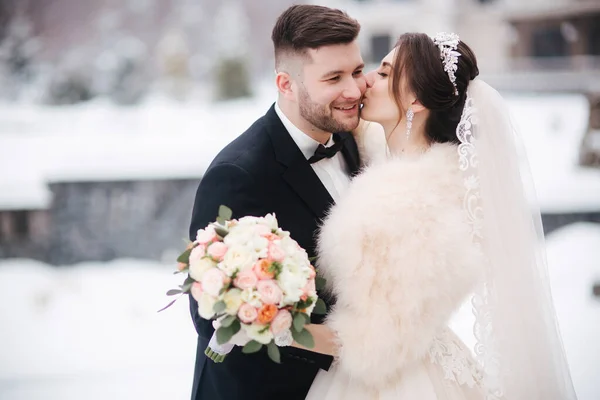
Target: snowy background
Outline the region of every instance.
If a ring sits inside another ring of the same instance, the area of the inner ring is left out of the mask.
[[[168,300],[164,293],[180,281],[172,272],[175,264],[122,259],[106,263],[88,262],[70,266],[56,267],[29,260],[0,260],[0,355],[0,398],[10,400],[104,398],[187,399],[190,391],[195,353],[195,332],[188,316],[187,299],[182,299],[166,312],[156,313]],[[46,179],[79,175],[145,175],[168,174],[193,176],[203,169],[216,151],[266,110],[274,98],[274,91],[266,85],[255,99],[216,104],[192,103],[182,104],[156,98],[132,108],[123,109],[100,101],[66,108],[6,105],[0,110],[0,166],[0,187],[13,187],[13,201],[41,200],[36,191]],[[585,129],[587,117],[586,100],[579,95],[526,96],[507,93],[506,97],[522,130],[543,210],[557,211],[589,210],[600,204],[600,170],[581,170],[575,163],[579,141]],[[600,373],[600,301],[591,294],[592,284],[600,280],[600,225],[581,222],[556,231],[548,237],[548,256],[555,300],[573,377],[580,400],[596,400],[600,391],[597,377]],[[127,150],[129,141],[145,143],[137,152],[115,150],[115,145]]]
[[[274,17],[287,6],[284,0],[261,0],[264,7],[249,7],[255,0],[198,1],[194,0],[144,0],[76,2],[69,0],[0,0],[0,211],[52,208],[52,194],[48,183],[162,179],[199,179],[214,155],[268,109],[276,95],[272,84],[269,35]],[[189,399],[197,341],[185,297],[164,313],[155,312],[169,301],[164,292],[181,282],[174,274],[173,254],[166,252],[161,261],[122,258],[103,263],[88,261],[71,265],[51,265],[29,259],[0,259],[0,400]],[[522,134],[542,212],[555,214],[596,213],[600,212],[600,169],[578,167],[578,152],[589,122],[588,100],[581,94],[530,94],[505,92],[505,96]],[[592,296],[592,286],[600,281],[600,223],[580,222],[559,229],[547,236],[547,250],[553,294],[574,383],[580,400],[600,400],[600,298]],[[471,326],[458,324],[457,331],[468,332]],[[40,19],[47,30],[38,37]],[[240,4],[245,4],[247,13],[241,12]]]

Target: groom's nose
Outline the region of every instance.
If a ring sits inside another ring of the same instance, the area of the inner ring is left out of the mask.
[[[361,98],[364,93],[366,89],[366,85],[364,77],[360,77],[362,78],[352,80],[348,84],[344,89],[342,95],[347,99],[351,99],[355,100]]]

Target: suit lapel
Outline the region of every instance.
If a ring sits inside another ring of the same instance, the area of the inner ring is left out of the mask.
[[[333,203],[333,199],[285,128],[272,106],[265,116],[268,122],[268,132],[270,136],[276,156],[277,161],[285,167],[282,177],[302,200],[311,210],[316,217],[321,218]]]
[[[343,156],[348,166],[350,174],[352,177],[356,175],[360,172],[360,161],[358,149],[357,145],[352,134],[348,132],[340,133],[340,135],[345,136],[344,144],[341,150]]]

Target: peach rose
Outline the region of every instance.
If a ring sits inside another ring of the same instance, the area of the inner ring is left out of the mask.
[[[286,255],[282,248],[277,245],[273,243],[270,243],[268,249],[269,257],[271,260],[280,262],[283,261]]]
[[[274,318],[270,326],[271,331],[274,335],[278,335],[291,327],[292,323],[292,317],[290,313],[286,310],[280,310]]]
[[[266,324],[272,321],[276,315],[278,311],[277,307],[275,305],[271,304],[265,304],[258,312],[258,317],[257,315],[258,322],[262,324]]]
[[[197,282],[195,282],[192,284],[191,291],[192,296],[198,303],[200,300],[201,296],[203,292],[201,283]]]
[[[305,295],[312,296],[316,295],[316,287],[315,280],[313,279],[309,279],[307,283],[303,289],[303,294]]]
[[[246,270],[238,273],[235,278],[233,284],[237,287],[243,290],[253,288],[257,285],[258,279],[255,273],[251,270]]]
[[[277,304],[281,302],[283,294],[277,283],[273,280],[260,280],[256,285],[259,294],[262,302],[266,304]]]
[[[252,323],[258,317],[258,313],[255,307],[251,306],[250,304],[244,303],[239,309],[237,314],[240,320],[244,323]]]
[[[214,259],[218,261],[222,261],[228,249],[227,245],[222,242],[218,241],[213,243],[208,247],[208,255],[212,257]]]
[[[203,245],[197,245],[197,246],[193,248],[190,254],[189,259],[189,263],[191,264],[198,261],[203,258],[206,254],[206,247]]]
[[[228,279],[226,275],[220,270],[216,268],[212,268],[204,273],[202,277],[202,290],[210,295],[215,297],[219,296],[219,293]]]
[[[310,266],[309,277],[310,279],[314,279],[316,276],[316,272],[315,268],[311,265]]]
[[[264,259],[262,259],[257,261],[254,265],[253,270],[257,277],[262,280],[265,279],[270,279],[274,278],[274,273],[270,270],[272,263],[271,261]]]
[[[202,245],[205,245],[217,239],[217,235],[213,226],[211,225],[204,229],[199,230],[197,231],[196,242]]]

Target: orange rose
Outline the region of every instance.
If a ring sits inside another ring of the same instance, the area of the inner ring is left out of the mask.
[[[259,259],[255,264],[253,268],[253,270],[257,277],[262,280],[263,279],[270,279],[274,278],[274,274],[271,270],[271,268],[272,262],[266,259]]]
[[[278,311],[277,307],[275,305],[271,304],[266,304],[259,310],[257,319],[259,323],[264,324],[266,324],[272,321],[276,315]]]

